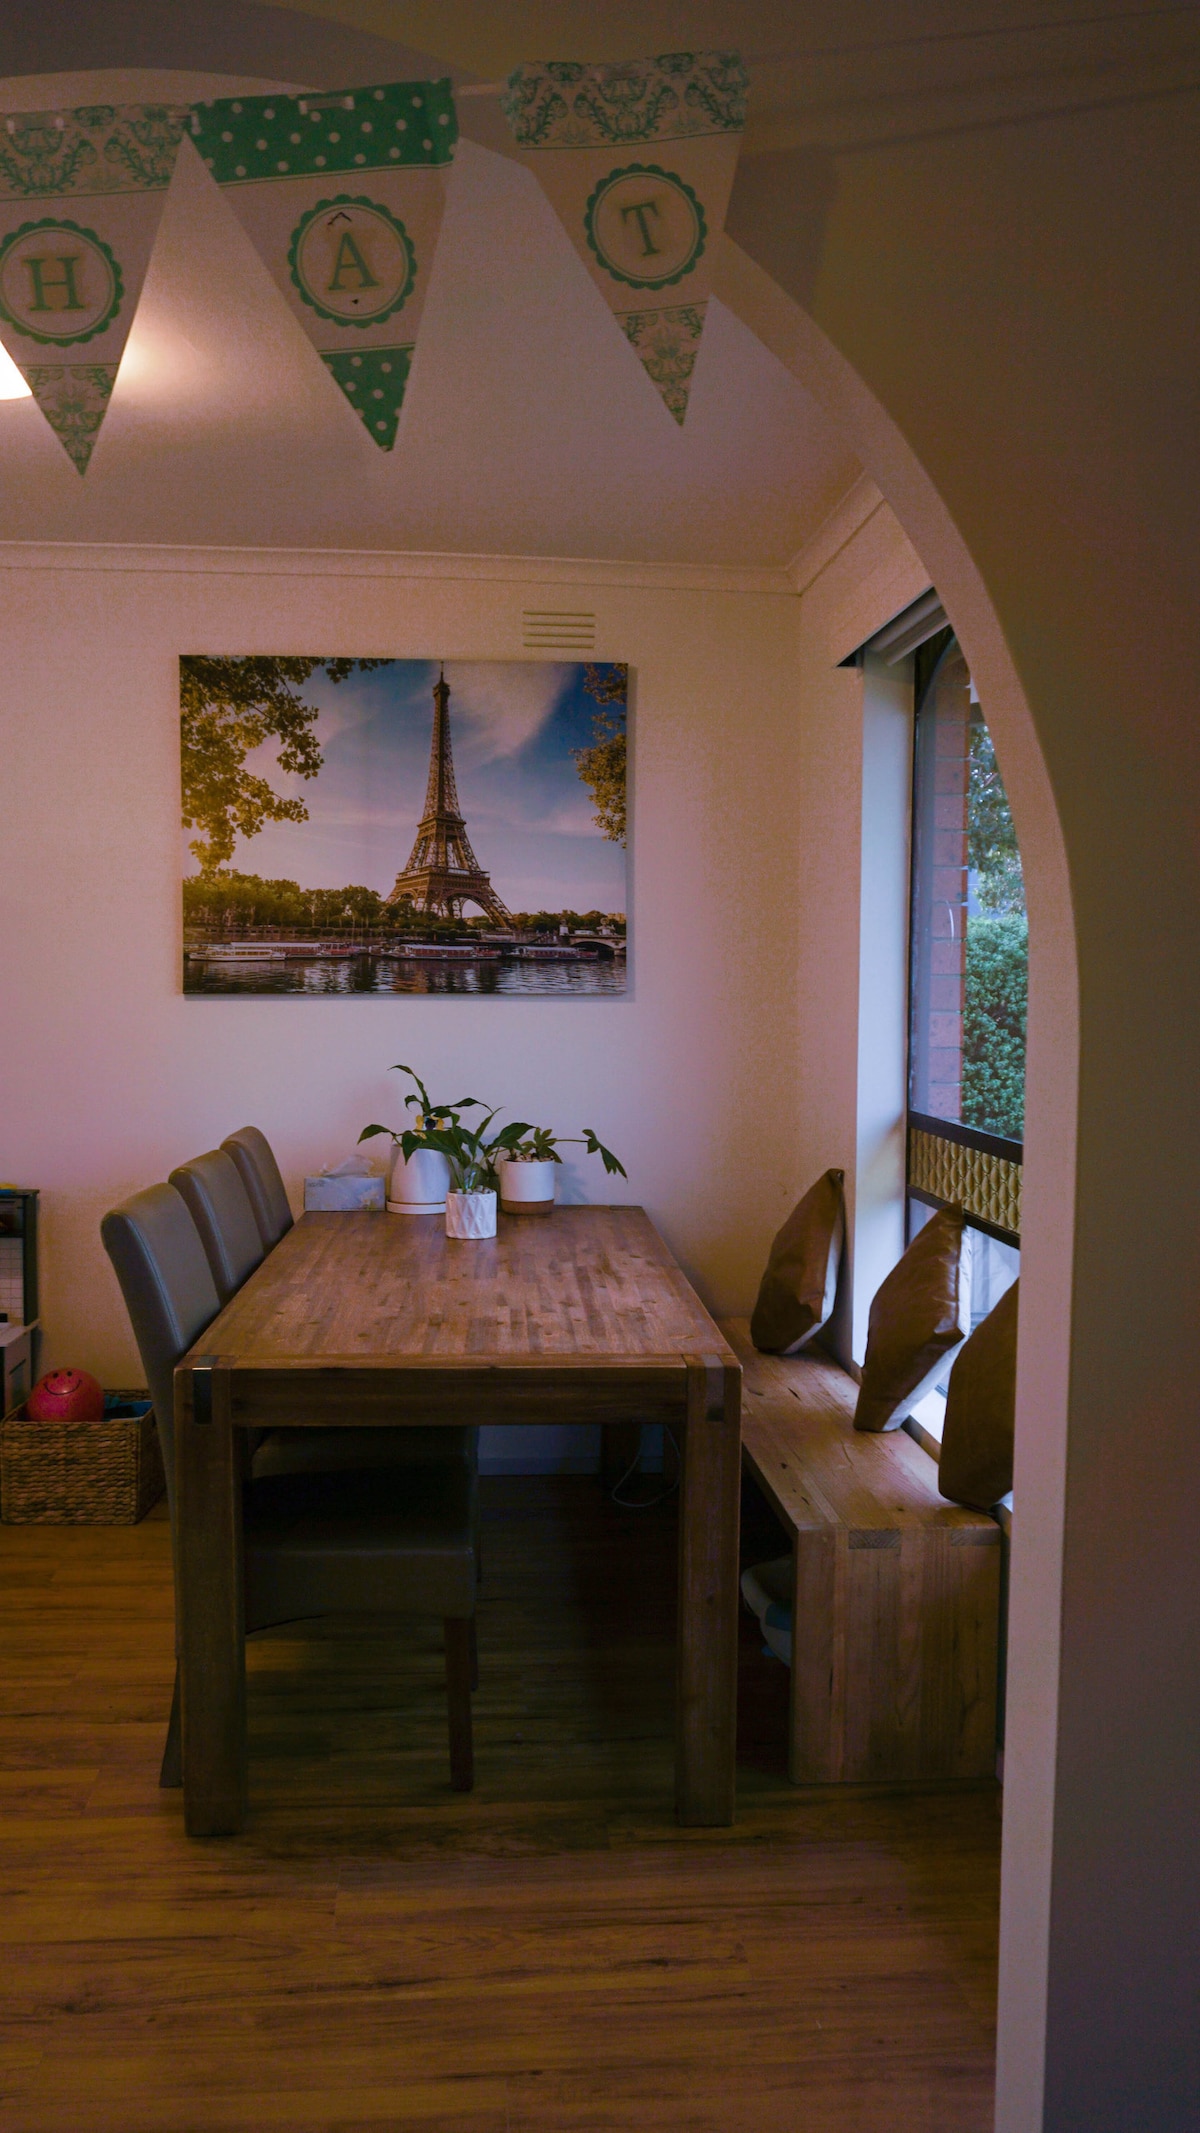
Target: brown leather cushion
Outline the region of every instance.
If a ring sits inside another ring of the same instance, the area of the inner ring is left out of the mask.
[[[953,1367],[949,1383],[938,1479],[940,1493],[951,1501],[988,1511],[1013,1488],[1013,1471],[1018,1302],[1018,1284],[1014,1283],[966,1342]]]
[[[911,1406],[934,1383],[948,1353],[961,1342],[969,1325],[969,1286],[962,1248],[964,1222],[960,1211],[942,1209],[923,1227],[877,1292],[870,1308],[867,1346],[854,1422],[859,1431],[878,1432],[900,1427]]]
[[[843,1170],[829,1169],[802,1198],[774,1239],[749,1328],[754,1345],[763,1352],[795,1353],[827,1322],[833,1308],[844,1236]]]

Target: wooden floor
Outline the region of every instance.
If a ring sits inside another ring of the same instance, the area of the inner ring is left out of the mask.
[[[136,1529],[0,1528],[0,2126],[10,2133],[205,2133],[213,2129],[528,2133],[670,2128],[719,2133],[982,2133],[991,2122],[999,1809],[995,1788],[902,1794],[791,1789],[785,1775],[786,1675],[744,1627],[739,1820],[733,1831],[679,1831],[671,1816],[672,1510],[618,1511],[592,1480],[487,1482],[475,1794],[448,1789],[439,1632],[423,1625],[271,1635],[251,1646],[251,1816],[243,1837],[198,1844],[182,1836],[180,1796],[156,1789],[173,1660],[168,1530],[160,1511]]]

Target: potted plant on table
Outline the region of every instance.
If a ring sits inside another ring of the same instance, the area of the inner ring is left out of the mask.
[[[413,1116],[401,1132],[373,1123],[360,1132],[359,1142],[382,1134],[390,1137],[398,1150],[388,1208],[395,1212],[445,1213],[447,1236],[480,1239],[496,1235],[497,1195],[507,1213],[548,1215],[554,1207],[554,1169],[562,1160],[556,1149],[570,1141],[601,1157],[607,1172],[626,1176],[622,1164],[589,1127],[579,1136],[558,1139],[549,1129],[518,1120],[489,1133],[498,1110],[492,1109],[473,1127],[462,1116],[468,1109],[483,1109],[479,1099],[463,1098],[449,1104],[435,1104],[412,1068],[396,1065],[416,1086],[404,1100]]]
[[[444,1213],[451,1177],[447,1154],[433,1142],[432,1135],[460,1123],[461,1114],[469,1108],[483,1108],[481,1100],[466,1098],[449,1103],[436,1103],[412,1068],[399,1063],[389,1070],[407,1075],[416,1087],[404,1099],[406,1109],[412,1114],[400,1133],[380,1124],[367,1125],[360,1134],[359,1141],[386,1134],[393,1142],[396,1152],[387,1199],[388,1212],[418,1215]]]
[[[510,1139],[511,1129],[497,1138],[504,1144],[504,1156],[498,1159],[500,1202],[504,1212],[521,1215],[550,1215],[555,1205],[555,1167],[563,1162],[556,1149],[563,1144],[583,1145],[588,1153],[601,1156],[607,1173],[627,1176],[623,1166],[611,1151],[601,1144],[592,1128],[584,1128],[581,1136],[557,1137],[546,1127],[521,1127],[517,1139]]]

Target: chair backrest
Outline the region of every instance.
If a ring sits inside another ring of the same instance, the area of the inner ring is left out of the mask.
[[[101,1237],[117,1275],[140,1354],[156,1416],[165,1467],[172,1521],[174,1517],[174,1367],[220,1310],[220,1302],[200,1236],[180,1193],[167,1183],[146,1188],[106,1214],[101,1223]]]
[[[282,1177],[271,1147],[264,1134],[255,1126],[247,1126],[228,1136],[221,1144],[236,1165],[249,1198],[265,1249],[269,1251],[293,1225],[293,1219]]]
[[[264,1258],[263,1243],[243,1181],[230,1155],[218,1148],[195,1158],[173,1170],[168,1181],[182,1197],[198,1231],[221,1303],[226,1303]]]

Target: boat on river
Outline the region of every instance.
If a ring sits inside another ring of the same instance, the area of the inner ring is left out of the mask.
[[[599,960],[599,951],[593,948],[581,947],[571,944],[556,944],[552,945],[523,945],[512,948],[509,952],[514,959],[525,961],[564,961]]]
[[[205,962],[215,961],[240,965],[253,965],[284,960],[284,950],[282,944],[238,941],[209,943],[186,950],[188,959]]]
[[[405,943],[383,953],[406,960],[465,962],[476,962],[498,960],[502,951],[494,946],[466,944]]]

